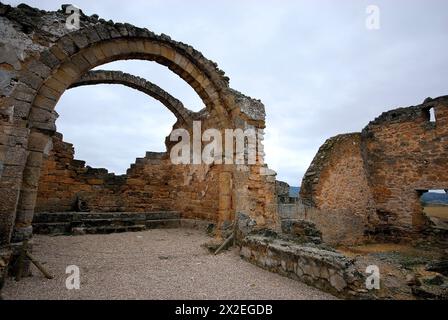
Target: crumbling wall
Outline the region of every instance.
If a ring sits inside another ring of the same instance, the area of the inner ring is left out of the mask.
[[[275,190],[276,172],[268,168],[267,164],[264,163],[264,147],[263,142],[264,138],[265,118],[265,107],[261,101],[249,97],[237,91],[232,89],[233,94],[241,112],[235,118],[235,127],[242,130],[253,129],[257,130],[257,142],[256,159],[255,164],[247,165],[224,165],[224,174],[225,180],[220,181],[221,192],[230,200],[228,204],[220,203],[223,208],[230,205],[230,215],[228,220],[233,220],[236,213],[246,213],[260,225],[271,228],[279,227],[279,221],[277,213],[277,204]],[[249,151],[245,149],[245,154]]]
[[[422,236],[421,231],[427,231],[431,227],[423,211],[420,199],[423,190],[448,188],[448,96],[433,99],[427,99],[423,104],[406,108],[401,108],[385,112],[369,124],[362,132],[363,154],[375,203],[375,214],[372,218],[369,231],[374,235],[397,239],[413,234]],[[435,122],[430,121],[430,111],[432,107],[435,114]]]
[[[147,153],[145,158],[138,158],[135,164],[132,164],[126,175],[118,176],[108,173],[106,169],[97,169],[85,167],[85,161],[73,160],[74,152],[73,145],[62,141],[62,135],[56,134],[52,139],[53,148],[43,167],[39,184],[36,208],[36,212],[60,212],[75,210],[78,197],[89,204],[89,210],[103,212],[131,212],[175,210],[181,213],[181,217],[217,221],[219,217],[226,222],[234,219],[233,212],[245,212],[253,217],[259,225],[275,226],[278,221],[275,194],[275,173],[262,164],[237,166],[229,165],[204,164],[174,165],[170,158],[170,151],[175,143],[166,139],[167,153]],[[216,119],[210,118],[206,110],[191,115],[196,120],[201,120],[201,131],[218,126]],[[190,138],[194,135],[186,123],[178,121],[173,128],[185,128],[190,131]],[[246,129],[246,122],[241,121],[242,129]],[[222,212],[231,212],[224,216]]]
[[[275,189],[278,203],[288,203],[290,199],[290,187],[288,183],[282,181],[276,180],[275,183]]]
[[[72,144],[62,141],[62,134],[56,134],[53,138],[53,149],[44,164],[39,183],[35,212],[59,212],[78,211],[77,204],[78,199],[86,202],[90,211],[99,212],[133,212],[178,211],[186,218],[194,218],[206,220],[216,220],[218,205],[218,171],[205,165],[191,166],[172,164],[167,153],[161,153],[147,152],[145,158],[139,158],[131,166],[125,175],[116,175],[112,173],[108,173],[106,169],[97,169],[86,166],[84,161],[74,160],[74,149]]]
[[[100,65],[114,61],[130,59],[139,59],[156,62],[168,68],[190,85],[201,98],[206,108],[207,127],[222,130],[252,126],[259,130],[265,127],[265,112],[262,102],[245,96],[229,87],[229,79],[216,63],[209,60],[191,46],[174,40],[164,34],[159,35],[147,29],[136,27],[130,24],[107,21],[94,14],[89,16],[79,11],[79,28],[67,28],[67,22],[72,13],[64,4],[60,10],[49,12],[30,7],[24,4],[14,7],[0,3],[0,47],[2,51],[0,68],[0,246],[8,246],[12,241],[18,243],[32,236],[32,221],[37,197],[40,174],[44,159],[51,149],[51,139],[56,130],[55,122],[57,115],[55,108],[59,99],[66,90],[88,72]],[[218,219],[221,223],[234,217],[235,212],[247,210],[248,214],[266,224],[275,223],[274,173],[266,174],[262,169],[267,169],[260,152],[259,163],[242,174],[235,165],[218,165],[205,169],[192,167],[182,172],[187,179],[204,174],[216,176],[219,199],[202,197],[202,190],[183,192],[189,197],[190,213],[200,208],[209,215],[217,214],[199,201],[213,201],[218,203]],[[241,204],[240,199],[247,199]]]
[[[323,234],[324,240],[331,243],[358,243],[373,237],[379,240],[402,240],[414,236],[423,236],[422,231],[431,233],[431,225],[424,215],[420,201],[422,190],[443,189],[448,185],[448,97],[441,97],[436,99],[427,99],[422,105],[396,109],[386,112],[370,123],[361,133],[345,134],[328,139],[320,149],[306,173],[302,183],[301,198],[305,205],[305,216],[316,224]],[[431,123],[429,111],[432,107],[435,111],[436,121]]]
[[[329,139],[322,145],[305,175],[301,189],[301,200],[306,206],[306,218],[314,222],[323,234],[324,241],[331,243],[342,243],[346,244],[358,242],[363,238],[365,227],[373,209],[372,197],[368,183],[361,153],[361,135],[356,133],[335,136]]]

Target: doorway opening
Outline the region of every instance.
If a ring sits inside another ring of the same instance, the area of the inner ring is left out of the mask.
[[[429,218],[436,228],[448,229],[448,188],[444,189],[436,189],[424,190],[420,191],[421,195],[420,198],[420,202],[422,206],[424,214]]]

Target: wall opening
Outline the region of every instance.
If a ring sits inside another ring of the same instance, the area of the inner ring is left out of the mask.
[[[429,110],[430,116],[430,122],[434,122],[435,124],[436,120],[436,117],[434,108],[430,108]]]
[[[434,106],[429,108],[425,109],[425,116],[428,122],[436,124],[436,115]]]
[[[426,215],[436,228],[448,229],[448,188],[444,189],[439,189],[425,190],[421,191],[420,201],[423,209],[423,213]]]

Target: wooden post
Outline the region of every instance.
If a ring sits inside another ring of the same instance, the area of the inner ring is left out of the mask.
[[[18,269],[15,280],[20,281],[22,277],[23,269],[25,261],[25,258],[28,258],[44,276],[48,279],[53,279],[54,277],[27,251],[28,244],[28,240],[24,240],[23,243],[21,250],[20,255],[17,262],[18,266]]]
[[[26,255],[30,260],[41,272],[47,279],[52,279],[55,277],[50,274],[49,273],[29,252],[26,252]]]
[[[232,233],[223,243],[215,252],[214,255],[216,255],[231,242],[234,237],[234,233]]]
[[[21,280],[24,266],[26,255],[28,243],[28,240],[24,240],[22,244],[22,245],[19,257],[17,263],[17,273],[15,279],[16,281],[20,281]]]

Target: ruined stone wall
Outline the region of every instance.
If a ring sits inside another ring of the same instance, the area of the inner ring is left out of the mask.
[[[384,113],[370,123],[362,132],[363,150],[368,176],[376,206],[376,213],[371,222],[371,233],[393,238],[399,238],[411,233],[418,235],[429,226],[428,221],[423,212],[420,200],[421,190],[438,189],[448,188],[448,96],[435,99],[428,99],[421,105],[393,110]],[[430,122],[430,111],[431,107],[435,112],[435,122]]]
[[[428,98],[422,105],[388,111],[373,121],[360,133],[340,135],[327,140],[315,157],[302,182],[301,197],[305,205],[305,217],[315,223],[322,232],[324,240],[331,243],[351,244],[374,238],[378,240],[402,240],[414,236],[422,236],[422,231],[431,233],[431,226],[422,209],[420,197],[423,190],[436,189],[445,189],[448,185],[448,97],[441,97],[433,100]],[[430,122],[429,108],[435,108],[436,122]]]
[[[134,164],[129,168],[126,175],[116,175],[112,173],[108,173],[106,169],[96,169],[84,166],[86,162],[74,159],[74,149],[72,144],[62,141],[62,134],[56,134],[53,138],[53,149],[44,164],[39,184],[36,208],[36,212],[59,212],[76,211],[78,198],[86,202],[91,211],[100,212],[130,212],[179,211],[183,217],[217,221],[218,191],[217,170],[206,165],[190,166],[172,164],[167,153],[159,153],[147,152],[145,158],[138,158]]]
[[[53,148],[45,162],[39,183],[36,208],[36,212],[61,212],[74,210],[78,198],[86,201],[91,211],[108,212],[131,212],[175,210],[181,213],[182,217],[215,221],[232,221],[235,217],[233,212],[244,212],[253,217],[259,225],[269,225],[275,227],[278,221],[275,193],[275,173],[262,164],[248,166],[192,164],[188,165],[173,165],[169,157],[170,151],[163,153],[147,153],[145,158],[138,158],[135,164],[132,164],[126,175],[118,176],[108,173],[106,169],[96,169],[85,167],[85,161],[73,160],[74,152],[73,145],[63,142],[61,134],[57,134],[52,138]],[[210,118],[205,110],[193,115],[195,120],[201,120],[201,132],[217,126],[216,119]],[[173,129],[183,127],[190,129],[185,123],[177,121]],[[178,142],[171,142],[167,136],[166,143],[167,151]],[[194,134],[190,131],[191,139]]]
[[[301,191],[301,201],[309,207],[306,212],[306,218],[315,223],[322,232],[324,240],[329,243],[355,243],[363,239],[364,231],[373,209],[372,198],[361,153],[361,135],[357,133],[341,135],[328,139],[320,149],[307,172],[303,181]]]
[[[44,11],[22,4],[16,7],[0,3],[0,47],[2,52],[0,66],[0,192],[0,246],[7,246],[12,242],[18,243],[32,236],[32,224],[43,160],[51,148],[51,138],[56,130],[55,122],[57,115],[55,108],[60,97],[67,89],[91,70],[102,64],[120,60],[137,59],[156,62],[168,68],[190,85],[201,98],[206,108],[206,116],[217,130],[240,128],[252,126],[258,129],[265,128],[265,112],[262,102],[250,98],[229,87],[229,79],[216,63],[205,58],[202,53],[187,44],[173,40],[165,34],[157,34],[145,28],[139,28],[127,23],[117,23],[100,18],[95,13],[89,16],[80,11],[80,28],[67,28],[66,22],[71,13],[64,4],[59,11]],[[219,172],[218,184],[219,193],[218,206],[218,218],[222,222],[234,216],[236,211],[245,210],[263,223],[275,222],[275,207],[273,181],[274,174],[264,175],[260,169],[265,167],[260,158],[260,164],[243,174],[234,166],[218,165],[209,172]],[[190,203],[195,203],[202,198],[193,194]],[[240,196],[251,204],[237,202]]]
[[[228,194],[231,199],[232,212],[237,213],[246,213],[257,222],[257,225],[269,227],[274,229],[280,227],[277,209],[277,198],[275,192],[275,179],[276,173],[265,166],[257,164],[256,165],[237,167],[231,179],[233,180],[229,191],[234,190],[233,194]],[[227,186],[227,182],[223,184],[220,181],[220,185]]]
[[[258,164],[249,166],[244,173],[234,165],[193,166],[170,168],[163,158],[160,163],[136,163],[135,174],[131,171],[122,187],[119,177],[110,177],[106,172],[87,170],[79,163],[73,162],[69,168],[59,169],[55,164],[54,169],[60,171],[53,177],[47,173],[47,185],[38,191],[42,168],[52,148],[52,136],[56,133],[57,103],[64,92],[91,70],[101,65],[115,61],[133,59],[152,61],[168,68],[192,87],[204,103],[204,126],[220,130],[251,127],[265,129],[265,106],[259,101],[248,97],[229,87],[229,79],[217,64],[189,45],[172,39],[167,34],[156,34],[148,29],[104,19],[95,14],[87,15],[80,10],[79,27],[68,28],[67,24],[72,14],[68,5],[64,5],[58,11],[45,11],[22,4],[15,7],[0,3],[0,251],[8,252],[11,247],[18,248],[23,241],[31,239],[33,231],[32,224],[38,193],[41,197],[46,186],[48,192],[56,189],[56,194],[44,196],[40,204],[41,208],[52,205],[65,198],[66,186],[70,191],[70,200],[61,202],[61,206],[68,208],[73,193],[85,188],[102,205],[117,209],[132,205],[134,210],[147,209],[146,195],[152,192],[151,180],[161,183],[160,179],[169,169],[178,188],[177,193],[171,193],[170,185],[158,185],[154,192],[158,205],[163,206],[171,199],[170,210],[174,210],[175,203],[181,203],[183,214],[219,221],[217,226],[230,223],[236,212],[245,212],[266,227],[275,226],[277,218],[274,187],[275,173],[268,171],[260,151]],[[187,123],[190,119],[190,114],[184,114],[178,109],[172,109]],[[65,187],[50,185],[52,178],[67,182]],[[117,202],[115,194],[127,194]],[[186,185],[178,185],[179,181],[190,181]],[[143,175],[145,179],[144,184],[137,178]],[[145,84],[138,80],[137,86]],[[18,250],[12,255],[17,258]]]
[[[275,189],[278,202],[284,203],[288,203],[289,202],[290,194],[290,187],[288,183],[282,181],[276,180],[275,185]]]

